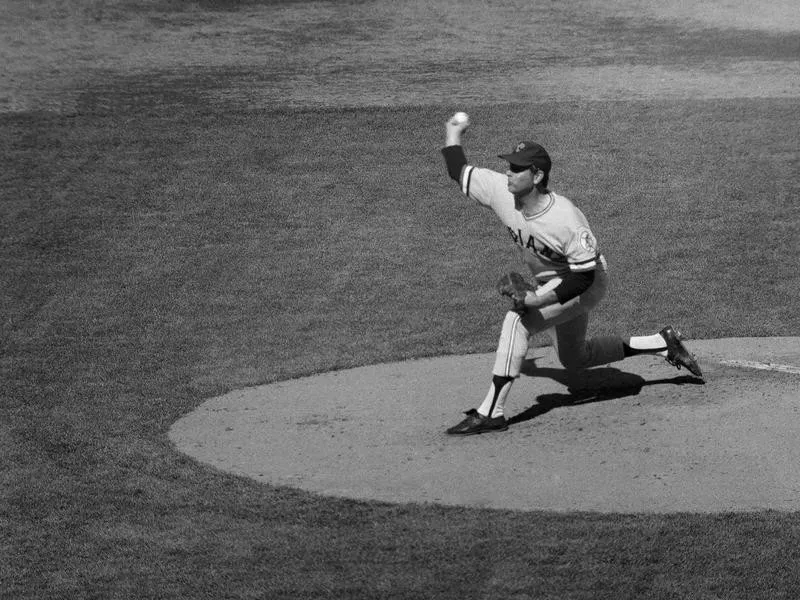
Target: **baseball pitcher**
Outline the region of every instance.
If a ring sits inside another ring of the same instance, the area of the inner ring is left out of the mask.
[[[492,210],[506,227],[528,271],[527,277],[513,272],[498,280],[498,292],[510,299],[511,308],[504,317],[488,392],[478,408],[467,411],[465,419],[446,431],[450,435],[469,435],[508,429],[504,408],[514,380],[519,377],[531,336],[538,332],[547,332],[553,341],[559,360],[567,371],[577,371],[617,361],[642,353],[659,354],[678,369],[684,367],[697,377],[703,377],[695,358],[682,343],[680,334],[669,325],[654,335],[630,337],[626,340],[619,337],[586,338],[589,313],[604,298],[608,285],[607,264],[585,215],[568,199],[550,190],[548,186],[552,159],[539,143],[527,141],[519,143],[510,153],[498,155],[509,164],[505,174],[468,164],[461,141],[470,122],[464,113],[457,113],[447,121],[445,146],[442,150],[449,176],[458,183],[463,194]]]

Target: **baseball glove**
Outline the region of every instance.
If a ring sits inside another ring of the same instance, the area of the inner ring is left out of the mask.
[[[498,281],[496,286],[499,293],[503,296],[507,296],[512,299],[513,310],[518,311],[525,311],[524,301],[528,291],[534,291],[536,287],[530,284],[518,273],[514,272],[510,272],[502,276]]]

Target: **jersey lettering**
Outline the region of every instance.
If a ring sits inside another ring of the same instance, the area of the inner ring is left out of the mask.
[[[525,237],[520,229],[515,230],[507,226],[509,233],[513,239],[514,243],[525,249],[532,250],[535,254],[552,261],[563,261],[564,257],[557,253],[546,245],[540,242],[532,235],[528,236],[527,242],[524,241]]]

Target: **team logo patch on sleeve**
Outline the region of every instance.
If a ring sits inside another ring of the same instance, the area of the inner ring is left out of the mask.
[[[580,244],[582,248],[589,252],[596,253],[597,249],[597,244],[595,239],[590,231],[586,229],[581,229],[579,236]]]

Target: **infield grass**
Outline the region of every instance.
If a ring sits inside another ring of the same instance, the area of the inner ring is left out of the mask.
[[[370,19],[357,15],[360,2],[138,2],[70,3],[11,3],[2,31],[21,34],[2,48],[9,60],[2,81],[34,83],[12,99],[1,97],[0,133],[0,382],[0,594],[3,598],[536,599],[793,599],[800,596],[800,519],[797,513],[622,515],[531,513],[348,501],[266,486],[216,471],[176,453],[167,440],[168,426],[205,399],[230,390],[335,369],[420,356],[492,351],[504,309],[492,288],[497,275],[513,264],[510,244],[494,216],[464,200],[446,175],[440,154],[444,119],[455,109],[468,109],[474,122],[465,144],[474,163],[500,167],[496,154],[533,133],[554,153],[553,187],[582,205],[613,268],[613,288],[591,323],[592,333],[648,333],[672,322],[694,338],[800,335],[793,256],[799,245],[797,98],[655,99],[595,101],[565,98],[513,103],[531,81],[499,90],[498,82],[525,74],[519,37],[559,30],[558,45],[537,47],[536,61],[547,68],[599,69],[633,60],[682,70],[698,64],[744,83],[772,61],[796,61],[797,36],[680,26],[639,16],[640,1],[622,2],[622,17],[599,18],[596,4],[547,5],[535,29],[508,19],[521,3],[511,3],[498,13],[512,32],[507,43],[479,36],[484,9],[474,4],[465,22],[445,19],[454,3],[431,4],[418,22],[399,21],[384,2]],[[276,10],[272,31],[235,16],[264,4]],[[319,109],[293,108],[307,86],[320,86]],[[256,64],[253,48],[287,61]],[[453,90],[470,105],[451,106],[447,94]],[[443,38],[430,38],[430,22],[442,25]],[[353,16],[339,27],[329,17]]]

